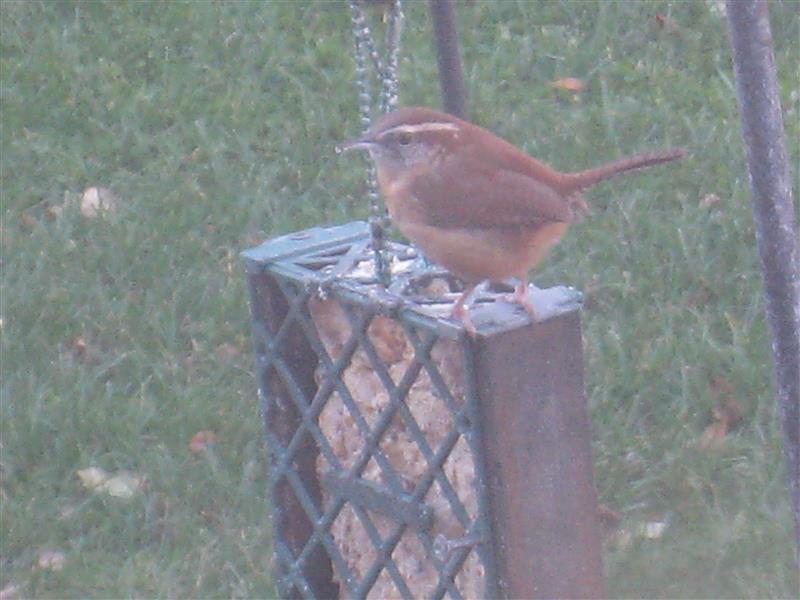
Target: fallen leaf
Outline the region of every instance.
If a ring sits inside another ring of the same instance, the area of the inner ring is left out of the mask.
[[[193,435],[188,445],[189,451],[196,454],[206,449],[210,445],[217,443],[217,435],[212,431],[199,431]]]
[[[93,219],[107,212],[111,212],[117,208],[119,199],[111,190],[101,187],[89,187],[83,192],[80,203],[80,210],[82,215],[87,218]]]
[[[728,381],[721,377],[717,377],[712,380],[711,385],[712,390],[716,393],[718,400],[713,412],[715,419],[726,423],[729,428],[735,426],[742,418],[742,411],[741,406],[735,396],[735,391],[733,387]]]
[[[36,565],[41,569],[56,571],[61,571],[65,564],[65,555],[61,552],[53,550],[47,550],[40,552]]]
[[[618,527],[621,520],[620,514],[604,504],[600,504],[597,508],[597,512],[599,520],[605,533],[612,531]]]
[[[103,491],[114,497],[124,498],[126,499],[131,497],[143,486],[143,479],[137,475],[127,471],[122,471],[106,480],[98,489],[98,491]]]
[[[719,449],[723,444],[728,433],[728,427],[724,422],[716,421],[710,424],[702,433],[698,442],[698,447],[703,451]]]
[[[101,468],[93,467],[77,471],[77,474],[86,488],[99,493],[106,493],[111,496],[122,498],[131,498],[143,485],[143,477],[127,471],[120,471],[114,475],[110,475]]]
[[[86,353],[87,345],[85,340],[82,336],[78,336],[73,340],[72,347],[73,352],[77,358],[84,357]]]
[[[718,195],[714,194],[705,194],[698,203],[700,208],[705,209],[709,209],[721,204],[721,199]]]
[[[623,549],[630,547],[633,543],[639,540],[653,540],[660,539],[667,530],[669,523],[667,518],[657,518],[657,520],[645,521],[641,521],[631,524],[626,527],[618,528],[609,536],[609,540],[617,547]]]
[[[572,77],[568,77],[559,79],[551,83],[551,87],[558,89],[562,89],[574,92],[581,92],[585,88],[585,84],[582,80]]]
[[[640,536],[649,539],[658,539],[662,537],[667,527],[667,522],[663,521],[651,521],[642,524],[640,528]]]
[[[88,467],[90,468],[79,470],[77,471],[77,475],[85,487],[91,490],[95,490],[107,480],[109,476],[103,469],[95,467]]]
[[[597,505],[597,515],[601,530],[602,535],[604,540],[608,540],[617,536],[620,532],[621,515],[616,511],[604,504]]]
[[[66,348],[71,358],[78,363],[88,366],[96,366],[100,364],[103,356],[102,350],[93,346],[92,343],[82,336],[79,335],[74,338]]]
[[[742,419],[742,409],[734,394],[734,390],[728,381],[720,377],[715,377],[710,385],[712,391],[717,397],[717,402],[712,412],[713,420],[702,433],[698,441],[698,447],[702,450],[717,450],[722,446],[730,430]]]

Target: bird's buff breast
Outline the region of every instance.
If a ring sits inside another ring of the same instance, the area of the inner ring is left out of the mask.
[[[543,260],[551,247],[557,243],[567,230],[569,224],[558,222],[545,223],[531,228],[500,229],[454,228],[441,228],[413,222],[396,220],[397,226],[404,235],[422,250],[427,257],[461,278],[471,281],[489,280],[499,281],[512,277],[525,278],[529,270]]]
[[[474,281],[490,280],[499,281],[512,277],[526,278],[528,272],[543,260],[551,247],[562,238],[568,227],[568,222],[547,222],[528,227],[484,228],[474,227],[466,228],[434,226],[426,223],[426,212],[419,199],[408,193],[407,183],[412,173],[401,176],[385,168],[378,168],[379,182],[389,214],[402,233],[430,259],[465,280]],[[428,168],[421,165],[420,169]]]

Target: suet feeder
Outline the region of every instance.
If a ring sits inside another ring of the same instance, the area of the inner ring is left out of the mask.
[[[368,224],[356,222],[329,228],[316,228],[274,239],[243,253],[249,281],[258,384],[269,462],[277,585],[281,597],[358,598],[599,597],[603,595],[597,508],[592,472],[589,423],[584,392],[579,310],[573,306],[540,323],[531,324],[527,316],[504,302],[478,302],[472,315],[479,334],[474,339],[446,315],[457,284],[422,264],[411,247],[388,242],[384,250],[393,283],[385,288],[376,277]]]

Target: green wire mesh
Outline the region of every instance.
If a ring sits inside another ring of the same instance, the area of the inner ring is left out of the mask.
[[[486,538],[488,524],[474,375],[471,371],[470,348],[460,328],[418,309],[414,303],[378,286],[374,273],[346,278],[360,263],[371,261],[368,224],[355,223],[328,229],[319,228],[278,239],[243,253],[249,274],[258,383],[269,463],[277,584],[280,596],[309,598],[337,595],[359,598],[373,597],[379,577],[393,586],[395,597],[420,597],[419,585],[397,564],[400,540],[412,537],[422,569],[435,571],[435,581],[422,592],[429,598],[466,598],[457,578],[468,560],[480,567],[488,586],[494,569]],[[357,356],[380,385],[385,402],[367,418],[344,375]],[[369,566],[356,570],[331,529],[347,510],[356,516],[353,522],[371,546]],[[369,331],[389,318],[402,336],[411,356],[401,371],[387,364]],[[411,391],[423,379],[447,414],[446,426],[434,437],[419,420],[419,409],[409,401]],[[445,471],[445,464],[464,445],[473,458],[475,506],[470,510]],[[320,422],[333,401],[360,445],[346,457],[334,449],[335,442]],[[335,353],[324,339],[311,307],[322,298],[334,301],[343,320]],[[455,350],[464,385],[455,391],[433,356],[446,344]],[[413,456],[423,460],[412,477],[393,454],[392,440],[399,430],[414,444]],[[437,520],[450,522],[462,534],[451,538],[437,531]],[[388,250],[392,256],[402,255],[408,249],[392,244]],[[487,587],[479,595],[492,595]],[[436,508],[430,505],[435,492]]]

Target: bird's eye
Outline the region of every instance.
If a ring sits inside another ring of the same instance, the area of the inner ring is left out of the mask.
[[[410,144],[412,140],[410,134],[404,132],[402,133],[398,133],[396,137],[397,143],[403,146],[406,146]]]

